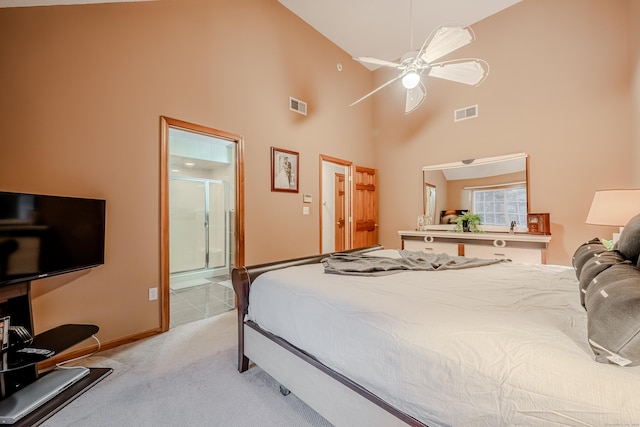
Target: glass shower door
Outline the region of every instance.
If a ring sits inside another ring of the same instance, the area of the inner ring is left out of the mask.
[[[221,181],[208,181],[208,211],[209,215],[208,232],[208,268],[223,268],[227,266],[226,260],[228,243],[227,239],[228,235],[227,230],[227,214],[228,210],[225,183]]]
[[[170,248],[171,252],[170,265],[171,274],[203,270],[221,269],[226,274],[229,240],[229,236],[227,224],[228,210],[227,184],[223,181],[196,179],[170,178]]]
[[[170,273],[185,272],[207,268],[206,197],[206,191],[205,182],[193,180],[170,179],[169,185],[170,201]]]

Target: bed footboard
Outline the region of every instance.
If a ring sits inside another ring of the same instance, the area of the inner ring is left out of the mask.
[[[249,306],[249,296],[252,282],[261,274],[270,271],[295,266],[319,263],[322,259],[335,253],[319,255],[245,267],[233,268],[232,273],[232,281],[236,297],[238,320],[238,371],[243,372],[249,368],[250,357],[255,358],[254,362],[320,414],[336,426],[367,425],[373,427],[427,427],[423,423],[397,409],[343,375],[337,373],[316,360],[313,356],[294,346],[283,339],[262,329],[252,321],[245,321]],[[342,253],[361,253],[383,249],[381,245],[341,252]]]
[[[232,270],[232,282],[236,297],[238,320],[238,368],[239,372],[243,372],[247,370],[249,366],[249,360],[246,356],[244,350],[244,320],[245,316],[248,312],[250,287],[253,280],[261,274],[270,271],[295,266],[318,263],[324,258],[336,253],[328,253],[324,254],[311,256],[276,262],[247,266],[237,267]],[[383,249],[384,248],[380,245],[340,252],[341,253],[360,253]]]

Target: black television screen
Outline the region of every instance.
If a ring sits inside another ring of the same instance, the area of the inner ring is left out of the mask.
[[[96,266],[104,263],[105,231],[105,200],[8,192],[0,192],[0,286],[28,281]]]

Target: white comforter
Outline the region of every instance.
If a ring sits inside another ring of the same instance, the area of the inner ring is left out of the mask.
[[[320,264],[288,268],[263,274],[252,283],[248,319],[310,353],[327,366],[347,376],[394,406],[430,426],[575,426],[640,426],[640,367],[622,367],[595,362],[586,337],[586,313],[579,303],[578,284],[573,270],[566,267],[504,263],[465,270],[428,272],[405,272],[383,277],[362,277],[324,274]],[[396,251],[386,250],[381,255],[395,255]]]

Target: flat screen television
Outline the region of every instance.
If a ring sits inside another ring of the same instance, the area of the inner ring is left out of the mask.
[[[104,263],[105,233],[105,200],[0,191],[0,286],[30,281],[42,278],[94,267]]]

